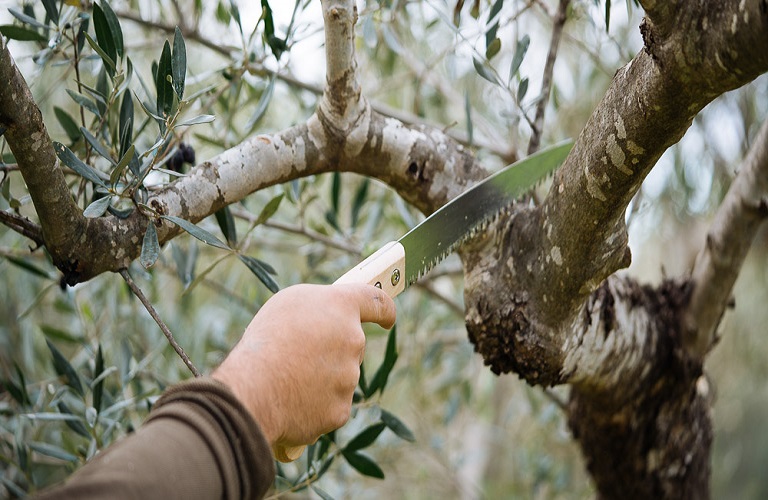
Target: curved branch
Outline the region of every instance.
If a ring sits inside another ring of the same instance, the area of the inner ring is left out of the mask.
[[[540,208],[518,211],[498,229],[475,242],[475,256],[465,251],[467,323],[470,336],[496,372],[515,370],[530,382],[548,385],[574,379],[600,381],[605,375],[598,363],[579,363],[564,370],[565,359],[575,350],[592,348],[578,342],[578,336],[600,320],[588,310],[588,299],[606,278],[631,262],[624,219],[626,207],[662,153],[682,137],[696,114],[716,96],[750,81],[768,69],[768,13],[761,11],[760,3],[733,0],[703,9],[690,3],[678,16],[689,20],[660,46],[652,44],[616,73],[610,88],[590,118],[563,166],[558,171],[545,201]],[[630,363],[614,367],[629,378],[646,359],[638,355]],[[614,293],[618,300],[633,300]],[[707,21],[708,30],[697,28]],[[729,14],[711,13],[712,8]],[[614,346],[623,343],[612,339]]]
[[[71,196],[40,112],[24,79],[16,66],[5,41],[4,37],[0,36],[0,81],[6,82],[0,86],[0,125],[6,128],[4,135],[19,167],[40,220],[42,236],[55,262],[60,261],[62,256],[56,251],[65,246],[72,240],[73,232],[77,235],[77,227],[84,222],[84,217]]]
[[[685,316],[685,343],[690,353],[699,358],[703,358],[715,341],[717,326],[731,298],[732,289],[756,232],[768,216],[768,120],[766,120],[757,135],[749,153],[717,212],[707,236],[706,243],[696,258],[691,277],[694,286],[690,303]]]

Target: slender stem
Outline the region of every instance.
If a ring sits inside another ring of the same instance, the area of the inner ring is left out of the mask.
[[[180,346],[167,326],[159,316],[157,312],[141,290],[136,284],[126,269],[121,269],[120,274],[126,282],[131,290],[141,302],[158,325],[170,344],[178,355],[189,369],[195,377],[201,377],[202,375],[192,362],[181,346]]]
[[[560,0],[558,11],[555,15],[552,36],[549,51],[545,65],[542,81],[542,88],[532,129],[532,133],[528,149],[529,155],[535,152],[539,149],[544,122],[544,117],[550,94],[553,82],[553,70],[557,55],[558,49],[564,26],[567,20],[567,9],[571,0]]]
[[[0,211],[0,223],[8,227],[18,233],[30,239],[39,247],[45,244],[42,234],[42,230],[40,226],[25,217],[5,211]]]

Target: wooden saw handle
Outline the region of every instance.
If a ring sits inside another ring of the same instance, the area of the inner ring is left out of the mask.
[[[374,253],[348,271],[336,280],[334,284],[349,283],[366,283],[380,288],[393,298],[403,291],[406,283],[405,270],[405,249],[399,242],[393,241],[386,244]],[[273,450],[273,454],[278,461],[285,463],[294,461],[302,455],[306,446],[285,446],[278,445]]]

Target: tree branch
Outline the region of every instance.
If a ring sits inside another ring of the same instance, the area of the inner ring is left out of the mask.
[[[616,74],[610,88],[590,118],[563,166],[559,169],[545,201],[540,208],[518,210],[493,231],[482,236],[462,254],[466,270],[465,298],[469,335],[494,371],[503,372],[514,369],[530,382],[547,385],[566,381],[569,377],[600,382],[606,375],[598,363],[579,363],[564,370],[564,362],[573,350],[586,349],[596,355],[604,346],[578,343],[578,338],[600,319],[589,308],[590,296],[609,275],[630,263],[624,215],[627,205],[663,152],[682,137],[696,114],[716,96],[748,82],[768,70],[768,15],[760,10],[759,2],[728,1],[708,8],[690,4],[677,17],[687,21],[660,46],[646,43],[646,48]],[[641,355],[613,367],[631,378],[645,360]],[[633,339],[612,340],[612,345],[637,345]],[[618,300],[633,300],[633,294],[610,293]],[[699,30],[706,19],[708,30]],[[628,328],[620,335],[630,335]]]
[[[155,321],[174,350],[195,377],[203,376],[192,362],[183,349],[175,339],[172,333],[149,301],[138,286],[134,281],[126,269],[118,271],[132,291],[144,306],[150,315]]]
[[[694,286],[689,307],[686,312],[685,344],[691,354],[702,359],[715,342],[717,326],[731,298],[732,289],[755,234],[768,216],[768,120],[766,120],[755,138],[754,142],[738,174],[729,189],[713,221],[704,246],[698,255],[691,276]]]
[[[0,211],[0,222],[20,234],[32,240],[37,247],[43,246],[44,244],[41,227],[28,219],[28,218],[5,211]]]
[[[7,82],[0,86],[0,125],[6,128],[4,136],[15,157],[40,220],[42,236],[55,262],[62,259],[57,250],[69,242],[84,218],[70,195],[69,190],[39,110],[27,85],[9,51],[4,37],[0,36],[0,81]]]
[[[546,108],[548,104],[553,81],[552,76],[560,41],[562,36],[564,26],[567,20],[567,11],[571,0],[560,0],[558,10],[554,18],[552,35],[548,54],[543,73],[542,86],[537,107],[530,140],[528,150],[529,155],[535,152],[539,149],[544,123],[544,119]]]

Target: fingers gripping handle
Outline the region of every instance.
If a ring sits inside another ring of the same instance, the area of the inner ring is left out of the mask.
[[[373,254],[340,277],[335,283],[365,283],[376,286],[393,298],[403,291],[406,285],[405,268],[405,248],[398,242],[394,241],[386,244]],[[284,446],[278,445],[273,450],[275,457],[278,461],[286,463],[298,459],[303,453],[306,446]]]
[[[366,259],[341,276],[335,283],[366,283],[380,288],[393,298],[403,291],[406,285],[405,268],[405,249],[401,243],[393,241],[386,244]]]

